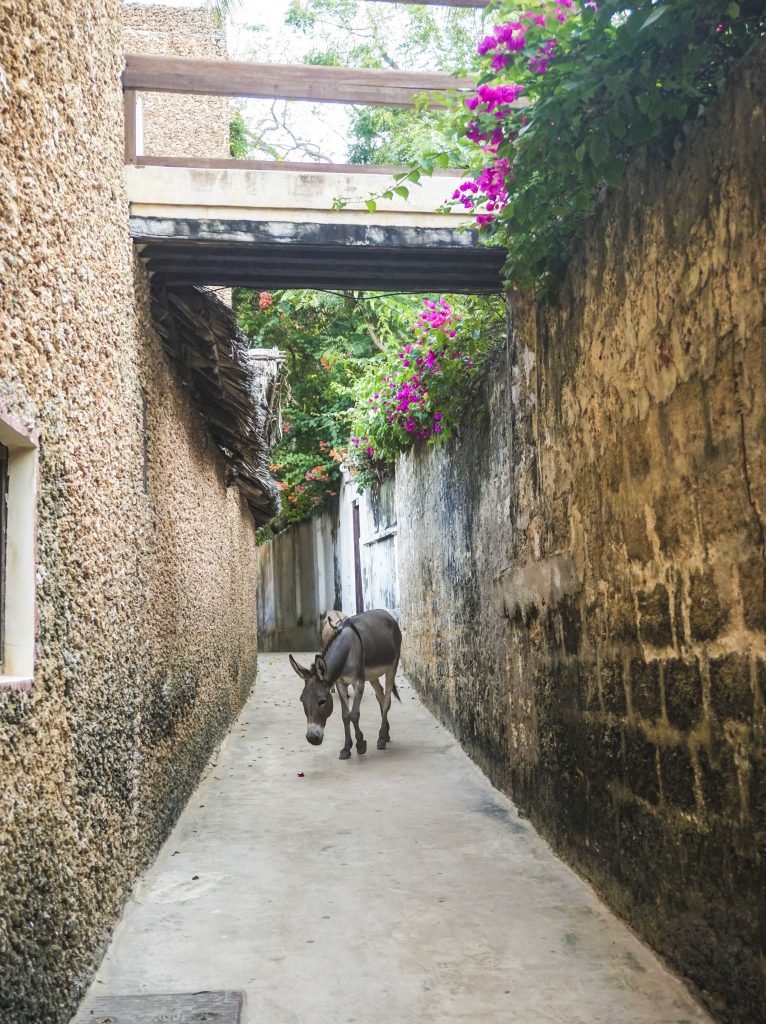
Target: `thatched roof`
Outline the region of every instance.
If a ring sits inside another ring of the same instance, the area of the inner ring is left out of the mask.
[[[164,287],[160,282],[152,282],[151,300],[153,323],[169,356],[186,368],[194,399],[227,463],[227,484],[236,483],[249,505],[257,524],[265,524],[280,511],[279,491],[268,472],[269,456],[278,429],[280,378],[283,359],[277,351],[249,350],[248,340],[237,324],[233,311],[210,291],[196,286]]]

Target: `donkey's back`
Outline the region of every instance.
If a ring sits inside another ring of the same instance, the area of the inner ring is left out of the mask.
[[[349,617],[342,622],[340,633],[332,642],[326,654],[328,675],[332,682],[341,677],[350,683],[362,679],[377,679],[392,670],[396,671],[400,655],[402,637],[398,621],[385,609],[374,609]]]

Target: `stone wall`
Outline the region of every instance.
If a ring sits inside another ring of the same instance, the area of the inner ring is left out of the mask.
[[[142,110],[144,155],[204,158],[229,158],[229,100],[225,97],[190,96],[158,93],[138,93]],[[216,29],[210,12],[205,7],[181,9],[163,6],[150,6],[128,3],[122,7],[124,52],[207,59],[225,59],[227,55],[224,31]]]
[[[104,947],[136,872],[153,854],[253,683],[255,672],[255,529],[236,489],[225,489],[223,464],[174,367],[168,364],[149,325],[145,278],[132,253],[123,185],[120,8],[116,0],[0,0],[0,411],[39,430],[39,492],[37,502],[37,656],[33,686],[22,692],[0,687],[0,1016],[4,1024],[59,1024],[67,1020]]]
[[[766,50],[747,62],[669,167],[648,156],[634,165],[625,188],[605,201],[568,273],[555,308],[531,309],[516,301],[510,342],[490,368],[482,401],[490,413],[474,417],[444,450],[406,456],[399,467],[400,582],[406,671],[496,783],[506,788],[551,843],[690,981],[721,1020],[744,1023],[760,1019],[766,1002],[764,893],[766,889],[766,349],[765,328]]]

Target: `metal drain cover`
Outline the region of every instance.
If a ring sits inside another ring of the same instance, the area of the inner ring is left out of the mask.
[[[96,999],[78,1013],[71,1024],[241,1024],[243,993],[234,991],[208,991],[190,994],[182,994],[103,996]]]

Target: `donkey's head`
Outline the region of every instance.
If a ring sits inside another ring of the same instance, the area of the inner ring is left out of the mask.
[[[289,660],[294,670],[304,681],[304,688],[300,699],[303,704],[307,720],[307,729],[306,738],[312,745],[320,745],[323,739],[325,723],[333,711],[333,701],[331,693],[331,686],[327,678],[327,669],[324,659],[321,655],[317,655],[311,668],[304,668],[290,655]]]

